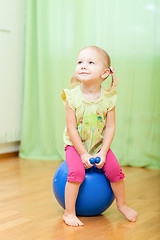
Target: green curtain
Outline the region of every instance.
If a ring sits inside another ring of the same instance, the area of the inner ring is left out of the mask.
[[[20,157],[32,159],[48,159],[59,160],[64,159],[63,134],[65,123],[64,107],[60,97],[62,89],[69,86],[70,80],[75,68],[77,56],[80,49],[89,45],[96,45],[102,47],[110,54],[112,61],[112,65],[115,69],[115,73],[119,79],[120,83],[117,88],[118,94],[118,99],[116,107],[116,133],[111,147],[118,159],[121,165],[141,166],[151,168],[160,168],[160,109],[159,105],[160,101],[160,35],[160,2],[155,0],[134,0],[136,1],[118,0],[83,0],[79,1],[71,0],[36,0],[28,0],[26,8],[26,26],[25,59],[24,97],[23,110],[23,122],[21,143],[20,150]],[[108,79],[108,85],[111,79]]]

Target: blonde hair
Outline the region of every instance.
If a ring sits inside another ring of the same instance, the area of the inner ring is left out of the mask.
[[[106,51],[99,47],[95,46],[88,46],[84,48],[81,51],[85,49],[90,48],[98,52],[102,56],[104,65],[105,68],[109,68],[111,76],[112,76],[112,80],[111,85],[109,89],[105,89],[108,93],[112,93],[115,89],[118,84],[118,80],[116,76],[113,73],[110,68],[111,66],[111,61],[110,57]],[[74,73],[71,79],[71,87],[73,88],[80,84],[80,81],[76,78],[75,73]]]

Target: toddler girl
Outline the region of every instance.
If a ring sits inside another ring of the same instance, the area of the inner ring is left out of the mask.
[[[113,74],[114,70],[111,66],[110,56],[101,48],[94,46],[89,46],[80,51],[75,72],[71,80],[71,84],[75,87],[71,90],[64,89],[62,93],[62,99],[65,104],[66,120],[66,127],[64,133],[64,138],[66,158],[69,171],[65,191],[65,211],[63,217],[64,222],[68,225],[73,226],[80,226],[85,225],[76,217],[75,206],[79,188],[85,177],[85,169],[91,168],[93,166],[88,159],[93,158],[100,157],[101,159],[100,163],[96,164],[96,168],[102,168],[106,177],[110,180],[111,186],[115,196],[118,209],[128,221],[136,221],[137,214],[134,210],[127,206],[125,202],[124,175],[115,156],[110,148],[115,132],[115,105],[117,96],[117,92],[115,90],[117,83],[117,77]],[[110,89],[106,90],[101,86],[102,82],[111,74],[112,76],[112,83]]]

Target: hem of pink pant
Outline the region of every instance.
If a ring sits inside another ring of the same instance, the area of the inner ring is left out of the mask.
[[[84,181],[82,179],[76,178],[75,179],[71,178],[67,178],[67,181],[72,182],[78,182],[82,183]]]
[[[114,181],[108,180],[112,183],[113,182],[117,182],[124,179],[126,177],[124,176],[120,177],[117,181],[117,179],[113,180]]]

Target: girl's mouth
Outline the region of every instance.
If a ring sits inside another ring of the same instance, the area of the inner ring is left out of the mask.
[[[89,73],[84,72],[80,72],[80,75],[87,75]]]

